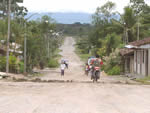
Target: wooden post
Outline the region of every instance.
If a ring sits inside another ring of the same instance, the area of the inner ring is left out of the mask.
[[[10,15],[11,11],[11,0],[9,0],[8,7],[8,31],[7,44],[7,50],[6,63],[6,73],[9,73],[9,47],[10,33],[10,23],[11,19]]]

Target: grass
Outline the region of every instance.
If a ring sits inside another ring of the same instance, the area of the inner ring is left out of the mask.
[[[138,79],[135,79],[135,81],[148,85],[150,85],[150,76],[147,77]]]
[[[88,58],[89,56],[90,58],[90,54],[85,54],[81,53],[80,49],[76,46],[75,49],[75,53],[79,56],[82,61],[87,62]]]
[[[88,54],[79,54],[80,59],[85,62],[89,59],[87,58],[91,56]]]
[[[52,57],[59,59],[62,57],[59,53],[62,51],[62,50],[58,48],[55,52],[53,56]]]
[[[31,76],[34,77],[39,77],[43,76],[43,74],[36,72],[38,73],[32,73]]]

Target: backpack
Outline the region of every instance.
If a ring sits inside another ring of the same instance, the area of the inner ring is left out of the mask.
[[[100,67],[100,62],[97,58],[95,61],[94,59],[93,65],[96,67]]]

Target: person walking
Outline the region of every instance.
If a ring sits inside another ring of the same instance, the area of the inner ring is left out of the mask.
[[[69,62],[66,58],[64,61],[64,65],[65,63],[67,70],[68,68]]]
[[[60,66],[61,70],[61,76],[64,76],[64,74],[66,66],[64,62],[62,62]]]

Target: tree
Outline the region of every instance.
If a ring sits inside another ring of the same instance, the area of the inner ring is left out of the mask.
[[[31,21],[27,22],[27,41],[27,71],[30,72],[32,71],[33,67],[38,66],[42,69],[46,66],[47,66],[50,59],[52,60],[53,55],[56,50],[59,46],[60,43],[58,42],[59,40],[54,38],[57,38],[51,35],[55,32],[55,21],[49,17],[48,16],[44,16],[38,21]],[[48,53],[51,54],[49,57]],[[54,32],[51,32],[52,31]]]
[[[140,15],[143,11],[143,10],[146,5],[146,2],[145,4],[144,0],[130,0],[130,3],[132,8],[136,15]]]
[[[141,17],[140,24],[141,22],[140,29],[140,34],[141,38],[149,37],[150,35],[150,6],[147,5],[144,9],[143,14],[142,12]]]
[[[12,15],[16,16],[25,15],[27,14],[27,9],[25,7],[17,5],[19,4],[17,3],[23,3],[23,0],[12,0],[11,3],[11,12],[15,14]],[[4,18],[7,17],[8,5],[8,0],[0,0],[0,17]]]
[[[98,25],[101,20],[108,22],[112,15],[114,14],[113,11],[115,7],[115,3],[108,1],[107,3],[102,6],[97,8],[95,14],[93,15],[93,19],[92,23],[95,25]]]
[[[140,24],[143,19],[143,14],[147,12],[146,11],[145,9],[148,9],[149,6],[146,4],[144,0],[130,0],[130,4],[132,8],[136,15],[137,21],[137,40],[139,40],[141,36],[141,39],[143,37],[142,34],[144,33],[140,32],[140,28],[142,27]],[[147,13],[148,15],[148,12]]]
[[[121,17],[119,21],[114,19],[112,19],[112,24],[113,22],[114,26],[118,26],[120,30],[121,28],[123,31],[122,30],[123,37],[123,41],[126,45],[128,42],[135,40],[133,39],[133,35],[129,35],[132,34],[134,29],[133,28],[135,27],[136,23],[136,17],[134,13],[134,12],[131,7],[127,6],[129,7],[125,7],[124,9],[124,13],[122,16],[120,13],[120,17]]]

